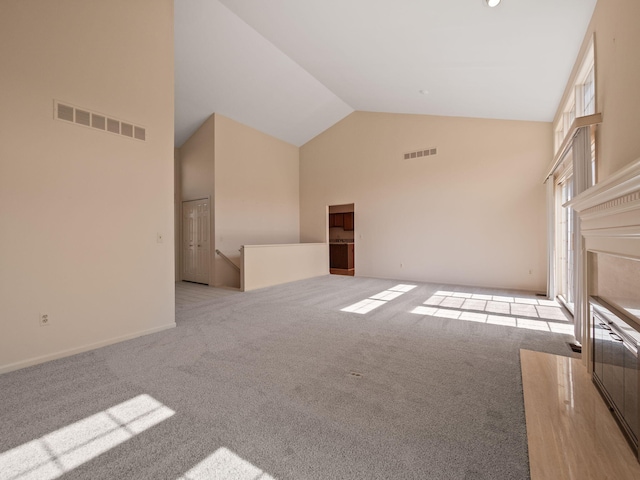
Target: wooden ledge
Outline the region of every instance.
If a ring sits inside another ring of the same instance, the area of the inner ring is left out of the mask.
[[[572,143],[573,138],[579,129],[583,127],[595,125],[602,123],[602,113],[598,113],[590,115],[575,118],[571,126],[555,156],[546,176],[543,183],[546,182],[549,177],[552,176],[558,166],[562,161]]]

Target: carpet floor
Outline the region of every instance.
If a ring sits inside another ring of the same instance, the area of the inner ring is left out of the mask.
[[[519,352],[520,348],[570,356],[568,335],[507,325],[516,319],[505,310],[486,321],[492,295],[519,296],[521,309],[536,303],[534,295],[358,277],[326,276],[245,293],[232,292],[190,305],[183,302],[177,312],[177,328],[0,376],[0,480],[51,479],[238,479],[242,480],[293,479],[529,479],[529,471]],[[518,325],[540,325],[543,306],[527,310]],[[557,314],[548,324],[567,325]]]

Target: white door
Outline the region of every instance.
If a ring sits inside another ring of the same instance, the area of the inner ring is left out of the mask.
[[[210,247],[210,215],[209,202],[206,198],[201,200],[187,201],[183,202],[182,211],[183,220],[182,227],[183,232],[182,239],[182,264],[183,268],[182,277],[183,280],[207,284],[209,283]]]

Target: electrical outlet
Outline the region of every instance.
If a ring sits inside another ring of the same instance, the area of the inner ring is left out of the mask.
[[[533,274],[533,270],[531,269],[529,269],[529,275],[532,275]]]
[[[157,235],[157,243],[163,243],[163,234],[158,232]]]
[[[48,314],[46,313],[40,313],[39,318],[40,327],[41,326],[46,326],[50,325],[50,319]]]

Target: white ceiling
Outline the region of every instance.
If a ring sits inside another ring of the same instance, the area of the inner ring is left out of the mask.
[[[176,146],[180,146],[211,113],[219,113],[295,145],[302,145],[355,110],[523,120],[552,121],[597,0],[504,0],[497,8],[489,8],[480,0],[175,0]]]

